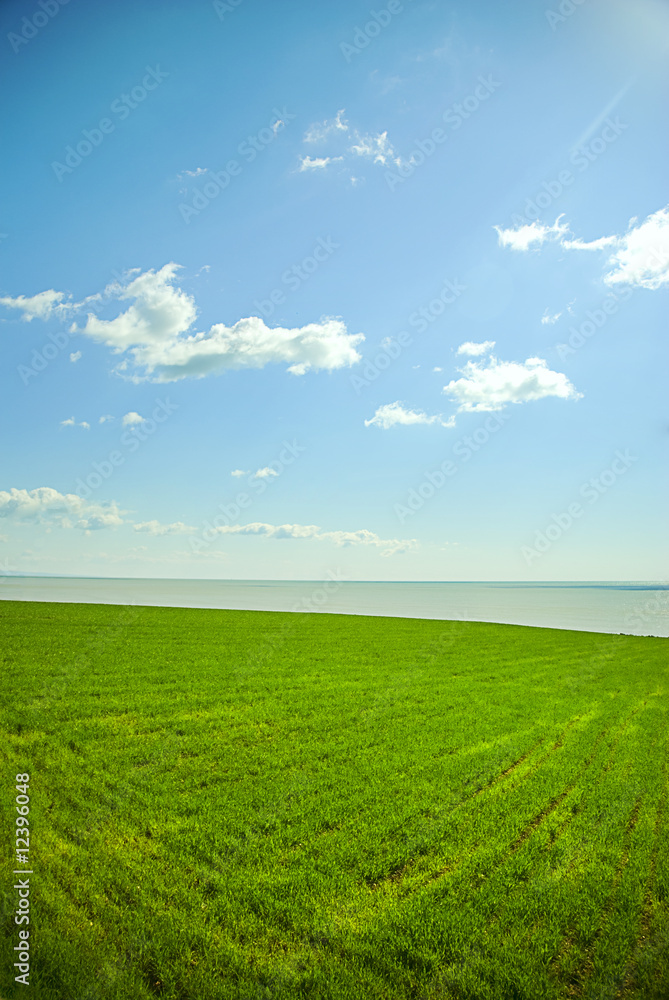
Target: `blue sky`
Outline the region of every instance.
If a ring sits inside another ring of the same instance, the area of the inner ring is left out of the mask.
[[[583,0],[451,3],[390,0],[386,4],[281,2],[65,4],[5,3],[0,11],[5,149],[0,239],[0,320],[4,350],[0,559],[8,571],[144,577],[319,579],[334,571],[349,580],[660,580],[665,566],[666,317],[669,280],[669,223],[665,113],[669,10],[660,0]]]

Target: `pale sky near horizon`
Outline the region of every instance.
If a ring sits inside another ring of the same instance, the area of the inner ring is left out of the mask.
[[[332,2],[234,0],[210,2],[10,3],[0,7],[3,149],[0,243],[3,444],[0,483],[0,571],[143,577],[324,579],[331,572],[353,580],[661,580],[666,578],[666,332],[669,252],[666,115],[669,5],[661,0],[573,0]]]

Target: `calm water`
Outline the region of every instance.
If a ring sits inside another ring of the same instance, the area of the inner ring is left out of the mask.
[[[669,636],[669,585],[656,583],[479,583],[405,582],[223,581],[126,579],[39,578],[7,577],[0,579],[0,599],[232,609],[317,612],[438,619],[472,620],[604,632]]]

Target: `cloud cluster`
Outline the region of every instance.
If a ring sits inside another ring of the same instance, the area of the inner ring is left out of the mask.
[[[371,546],[381,549],[381,556],[388,556],[407,552],[417,547],[417,541],[413,539],[382,539],[377,534],[366,529],[354,531],[323,531],[319,526],[294,524],[275,525],[259,522],[255,522],[245,525],[227,525],[212,529],[221,535],[235,534],[258,535],[279,539],[306,539],[331,542],[340,547],[355,545]]]
[[[626,233],[601,237],[588,241],[578,238],[567,238],[568,226],[560,222],[562,215],[550,226],[537,222],[507,229],[495,226],[500,246],[522,251],[540,247],[549,240],[558,242],[561,247],[569,251],[608,252],[603,281],[610,285],[623,284],[654,290],[669,285],[669,205],[648,216],[641,224],[636,218],[631,219]]]
[[[270,328],[258,317],[243,318],[230,326],[217,322],[207,331],[189,333],[195,323],[197,311],[193,297],[174,284],[179,265],[171,262],[157,271],[131,272],[129,283],[109,285],[104,294],[131,305],[113,319],[105,320],[90,311],[82,327],[72,326],[71,330],[108,346],[114,353],[126,355],[115,370],[136,381],[144,379],[161,382],[218,374],[231,369],[262,368],[269,364],[285,364],[292,374],[300,376],[310,370],[333,370],[352,365],[362,359],[355,347],[365,338],[362,334],[349,334],[343,321],[337,318],[325,318],[298,328]],[[6,306],[23,310],[25,318],[50,318],[61,305],[62,293],[40,293],[49,297],[34,305],[39,297],[2,300]],[[82,303],[67,305],[68,310],[84,308],[94,295]]]
[[[387,131],[375,133],[364,133],[353,127],[344,118],[344,109],[340,109],[334,118],[311,124],[305,132],[303,142],[309,146],[328,144],[334,145],[333,154],[316,156],[306,155],[300,157],[299,172],[324,170],[332,164],[344,162],[351,163],[362,158],[382,166],[392,163],[398,166],[403,162],[389,140]],[[350,178],[354,183],[358,178]]]
[[[277,525],[261,522],[254,522],[247,524],[224,525],[208,528],[210,534],[221,535],[248,535],[279,539],[295,539],[331,542],[340,548],[355,545],[371,546],[381,549],[381,555],[386,556],[404,553],[417,547],[416,539],[382,539],[375,533],[366,529],[354,531],[325,531],[316,525],[287,524]],[[197,532],[196,528],[180,522],[169,524],[162,524],[156,520],[134,524],[135,531],[148,533],[153,536],[161,536],[175,534],[186,534],[191,535]]]
[[[63,494],[49,487],[41,487],[31,491],[13,488],[8,491],[0,491],[0,517],[19,522],[69,529],[75,528],[88,531],[119,527],[123,525],[131,526],[134,531],[156,537],[197,534],[200,529],[180,521],[164,524],[156,519],[134,523],[126,518],[115,502],[103,503],[89,502],[74,494]],[[370,546],[380,549],[383,557],[410,551],[418,545],[415,539],[384,539],[368,529],[323,531],[318,525],[284,524],[280,525],[258,522],[248,524],[225,525],[207,529],[217,535],[253,535],[279,539],[300,539],[330,542],[341,548],[356,545]]]
[[[490,353],[495,344],[494,340],[479,343],[466,341],[457,348],[456,355],[480,356],[480,360],[469,360],[458,371],[462,377],[450,381],[442,390],[458,407],[457,412],[490,412],[498,410],[511,403],[526,403],[549,397],[575,400],[582,397],[565,374],[551,370],[545,360],[537,357],[529,358],[523,362],[501,361]],[[408,410],[401,401],[379,406],[373,417],[365,421],[365,426],[374,425],[386,430],[397,425],[440,425],[447,428],[455,427],[455,414],[444,421],[440,414],[430,416],[422,411]],[[442,368],[433,368],[439,373]]]
[[[90,429],[90,425],[87,421],[76,422],[74,417],[64,419],[59,424],[64,427],[73,426],[71,427],[77,426],[81,427],[85,429]]]
[[[49,487],[41,487],[31,491],[13,488],[9,491],[0,491],[0,517],[43,525],[90,530],[118,527],[124,523],[122,513],[114,501],[107,504],[89,502],[74,494],[62,494]]]

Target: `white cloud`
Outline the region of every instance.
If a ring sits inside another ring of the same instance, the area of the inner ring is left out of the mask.
[[[64,315],[71,309],[71,305],[63,301],[66,295],[53,289],[41,292],[31,297],[20,295],[14,298],[8,296],[0,297],[0,303],[8,308],[20,310],[23,314],[21,318],[25,321],[31,321],[35,318],[46,320],[51,318],[55,315]]]
[[[52,289],[41,292],[31,297],[20,295],[16,297],[5,296],[0,298],[0,304],[7,308],[20,310],[22,314],[21,319],[29,322],[36,318],[44,321],[54,318],[62,320],[72,315],[92,302],[97,302],[118,286],[112,284],[106,288],[103,293],[96,293],[77,303],[72,300],[72,296]]]
[[[330,148],[318,157],[307,155],[300,157],[299,171],[324,169],[332,163],[347,160],[353,163],[361,158],[366,159],[377,165],[385,166],[391,162],[398,166],[403,162],[395,150],[386,131],[374,133],[361,132],[356,128],[350,128],[348,121],[343,120],[343,110],[338,112],[335,118],[311,125],[303,137],[306,144],[323,143],[327,140]],[[357,176],[349,178],[352,185],[359,183],[361,178]]]
[[[495,341],[486,341],[484,342],[465,342],[458,347],[456,354],[461,355],[479,356],[490,352],[495,347]]]
[[[311,124],[304,135],[304,141],[309,143],[320,142],[334,133],[348,131],[348,123],[343,119],[344,109],[340,109],[333,119]]]
[[[150,380],[160,382],[202,377],[233,369],[262,368],[269,364],[284,363],[291,374],[301,375],[310,370],[333,370],[350,366],[362,359],[355,347],[364,339],[364,334],[349,334],[343,320],[333,317],[323,317],[318,321],[296,328],[268,327],[260,317],[241,318],[230,327],[218,322],[205,331],[189,333],[195,322],[197,311],[193,297],[174,284],[179,265],[170,262],[159,270],[140,273],[136,270],[127,273],[128,284],[113,283],[102,294],[123,301],[131,300],[131,305],[112,320],[103,320],[89,311],[85,324],[80,329],[73,323],[70,330],[104,343],[117,354],[127,354],[115,370],[134,381]],[[25,318],[46,317],[55,297],[56,305],[63,293],[48,292],[50,305],[33,306],[35,301],[22,298],[0,300],[22,309]],[[102,293],[66,308],[82,310],[89,301],[101,299]]]
[[[122,421],[122,426],[131,426],[143,423],[146,419],[134,411],[130,411],[123,416]]]
[[[114,418],[112,415],[106,414],[99,417],[99,423],[102,424],[106,422],[114,420]]]
[[[366,529],[354,531],[323,531],[319,526],[294,524],[273,525],[259,522],[243,525],[227,525],[213,529],[220,535],[232,534],[257,535],[281,539],[306,539],[331,542],[340,547],[346,547],[352,545],[368,545],[382,549],[381,555],[386,556],[409,551],[417,546],[417,540],[383,539],[373,532]]]
[[[313,158],[309,156],[301,157],[299,171],[302,172],[309,170],[324,169],[331,163],[337,162],[342,160],[343,156]]]
[[[653,290],[669,284],[669,205],[647,217],[645,221],[639,225],[631,227],[625,235],[619,238],[616,251],[608,258],[607,265],[611,269],[604,276],[605,282],[610,285],[622,283]]]
[[[177,175],[178,179],[182,179],[184,176],[193,177],[197,177],[207,173],[208,168],[198,167],[194,170],[183,170]]]
[[[60,422],[60,425],[64,427],[69,426],[77,426],[81,427],[85,429],[90,429],[90,425],[87,421],[76,422],[73,416]]]
[[[562,314],[562,312],[558,312],[554,314],[549,314],[548,309],[546,309],[544,314],[541,318],[541,323],[544,325],[552,325],[558,321]]]
[[[237,470],[232,470],[230,474],[234,477],[240,477],[248,474],[248,470],[244,470],[236,469]]]
[[[518,251],[526,251],[535,245],[540,246],[549,239],[560,239],[568,230],[567,224],[560,224],[561,214],[552,226],[548,226],[538,221],[523,225],[515,229],[511,228],[506,229],[496,226],[494,227],[498,234],[499,245]]]
[[[193,298],[173,284],[179,265],[171,262],[156,272],[150,270],[135,277],[125,286],[118,286],[117,298],[121,300],[134,300],[130,307],[113,320],[105,321],[92,314],[88,315],[87,323],[81,332],[95,340],[101,341],[114,349],[117,353],[138,345],[157,348],[164,343],[174,340],[191,326],[195,320],[197,313]]]
[[[444,422],[440,415],[429,416],[423,412],[406,409],[400,401],[395,402],[378,407],[373,417],[365,422],[365,426],[375,425],[385,430],[397,425],[440,424],[445,427],[454,427],[454,417]]]
[[[82,353],[81,351],[77,351],[69,354],[71,355],[69,355],[70,362],[75,363],[82,357]]]
[[[551,227],[538,222],[507,230],[496,227],[501,245],[517,250],[526,250],[535,245],[541,246],[548,238],[556,238],[564,249],[574,251],[611,251],[605,266],[604,280],[608,285],[623,284],[654,290],[669,285],[669,205],[648,216],[640,225],[635,217],[630,222],[628,230],[624,235],[610,235],[587,241],[580,238],[570,239],[563,238],[568,231],[568,225],[560,223],[561,215]]]
[[[469,361],[460,371],[464,377],[451,381],[444,389],[444,393],[459,404],[459,412],[472,412],[493,411],[501,409],[508,403],[523,403],[552,396],[564,399],[578,399],[582,396],[564,374],[550,370],[545,360],[531,357],[522,363],[501,361],[493,356],[483,361]]]
[[[59,527],[92,530],[117,527],[124,523],[121,513],[115,501],[107,504],[89,502],[74,494],[62,494],[50,487],[41,487],[31,491],[13,488],[9,491],[0,491],[0,516],[19,521],[55,525]]]
[[[374,163],[385,165],[389,160],[399,165],[400,160],[396,155],[395,151],[392,145],[388,140],[387,131],[374,135],[370,134],[364,135],[357,135],[357,142],[349,147],[349,151],[358,156],[372,157]]]
[[[603,237],[587,242],[579,238],[572,240],[562,240],[562,246],[566,249],[571,249],[591,251],[596,251],[617,244],[619,239],[617,236]]]
[[[264,467],[259,469],[254,473],[252,478],[261,479],[271,477],[278,476],[278,472],[270,467]]]
[[[434,372],[439,373],[443,371],[444,370],[440,367],[435,367],[431,370]]]
[[[153,536],[161,536],[177,534],[191,534],[197,531],[197,529],[182,522],[175,522],[168,524],[162,524],[156,519],[145,522],[134,523],[133,528],[134,531],[148,533]]]
[[[192,377],[198,378],[232,369],[261,368],[270,363],[287,363],[289,372],[299,376],[310,370],[332,370],[353,365],[362,357],[354,348],[365,338],[362,334],[348,335],[344,322],[336,318],[325,318],[298,328],[270,328],[258,316],[241,319],[230,327],[221,323],[215,324],[207,331],[184,336],[194,323],[197,312],[192,296],[173,286],[178,265],[171,263],[158,270],[137,275],[126,287],[119,287],[117,297],[123,300],[134,299],[132,305],[112,321],[104,321],[89,313],[86,324],[80,332],[105,343],[117,353],[128,351],[129,355],[116,370],[127,374],[132,363],[142,374],[130,374],[136,381],[145,378],[165,382]]]

